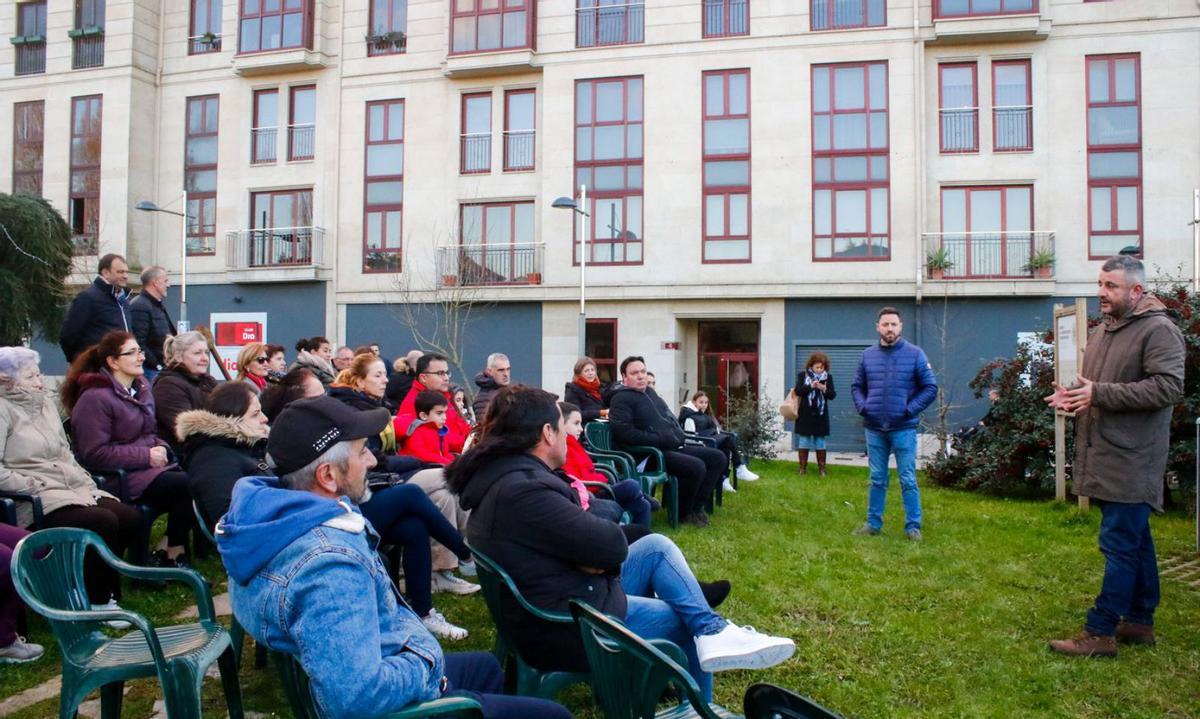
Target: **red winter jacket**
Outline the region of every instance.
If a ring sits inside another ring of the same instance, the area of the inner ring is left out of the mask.
[[[397,453],[401,455],[413,457],[430,464],[448,465],[454,458],[446,447],[449,435],[448,426],[440,429],[431,421],[419,419],[412,423],[404,434],[397,432],[397,437],[403,437],[403,444]]]
[[[567,475],[585,482],[599,482],[608,483],[608,477],[596,471],[594,463],[581,443],[575,438],[568,435],[567,440],[567,460],[561,468]],[[589,486],[589,490],[594,493],[598,491]]]
[[[459,414],[450,392],[442,392],[447,401],[447,422],[446,449],[452,453],[461,453],[465,442],[470,432],[470,424]],[[408,393],[405,397],[401,405],[394,421],[398,441],[407,435],[408,430],[418,418],[415,409],[415,399],[419,393],[428,389],[418,380],[414,380]]]

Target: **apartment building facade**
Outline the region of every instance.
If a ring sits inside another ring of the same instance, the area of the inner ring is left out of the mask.
[[[925,345],[965,418],[974,399],[965,386],[984,360],[1011,353],[1020,333],[1047,328],[1054,304],[1091,294],[1101,260],[1122,250],[1139,254],[1157,278],[1192,277],[1193,188],[1200,186],[1200,6],[1181,0],[791,0],[542,0],[39,0],[5,4],[0,21],[13,35],[0,51],[0,138],[12,137],[12,162],[0,162],[0,189],[41,193],[69,218],[83,262],[109,251],[168,267],[178,287],[186,249],[189,320],[205,324],[213,312],[267,312],[270,342],[322,333],[350,345],[377,340],[394,357],[437,330],[445,301],[465,330],[464,364],[473,372],[490,350],[509,353],[517,379],[560,391],[578,354],[582,252],[586,263],[586,348],[609,374],[623,355],[643,354],[672,398],[703,387],[721,406],[751,386],[780,399],[809,351],[825,349],[844,392],[834,420],[839,447],[861,442],[847,396],[856,356],[874,337],[875,310],[888,303],[904,311],[907,336]],[[134,210],[143,199],[181,212],[186,189],[188,219]],[[588,218],[571,211],[551,206],[559,196],[573,197]]]

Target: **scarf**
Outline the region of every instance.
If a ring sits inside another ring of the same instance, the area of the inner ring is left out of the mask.
[[[246,374],[244,377],[254,384],[260,392],[266,388],[267,382],[266,378],[251,374]]]
[[[600,388],[601,386],[599,378],[589,381],[580,376],[573,379],[573,383],[578,386],[597,401],[601,400]]]
[[[825,414],[826,408],[826,401],[824,393],[813,386],[816,383],[827,384],[828,374],[825,370],[820,373],[816,373],[810,368],[805,371],[804,386],[808,388],[807,399],[809,406],[813,408],[818,416]]]

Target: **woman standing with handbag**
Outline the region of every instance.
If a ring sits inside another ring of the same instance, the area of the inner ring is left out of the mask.
[[[806,475],[809,451],[815,451],[820,477],[826,476],[826,439],[830,432],[828,402],[837,397],[827,355],[819,351],[811,354],[803,371],[798,373],[793,391],[798,399],[797,414],[794,429],[797,438],[799,469],[800,475]]]

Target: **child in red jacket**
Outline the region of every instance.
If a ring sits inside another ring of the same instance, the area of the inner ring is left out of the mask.
[[[454,458],[449,450],[447,436],[448,432],[447,423],[448,402],[443,394],[435,391],[426,390],[418,393],[415,399],[414,406],[417,416],[407,428],[396,427],[398,436],[404,441],[402,447],[398,450],[398,454],[413,457],[430,464],[448,465]]]
[[[596,471],[594,463],[579,440],[583,432],[581,412],[577,406],[566,402],[559,402],[560,409],[565,419],[565,428],[567,432],[567,458],[561,469],[574,480],[573,485],[577,491],[585,491],[591,488],[584,486],[581,481],[593,481],[607,483],[607,477]],[[650,525],[650,517],[654,504],[642,493],[640,482],[635,479],[623,479],[609,485],[614,499],[622,510],[629,513],[631,523],[647,527]],[[583,504],[586,510],[592,502],[588,501]]]

